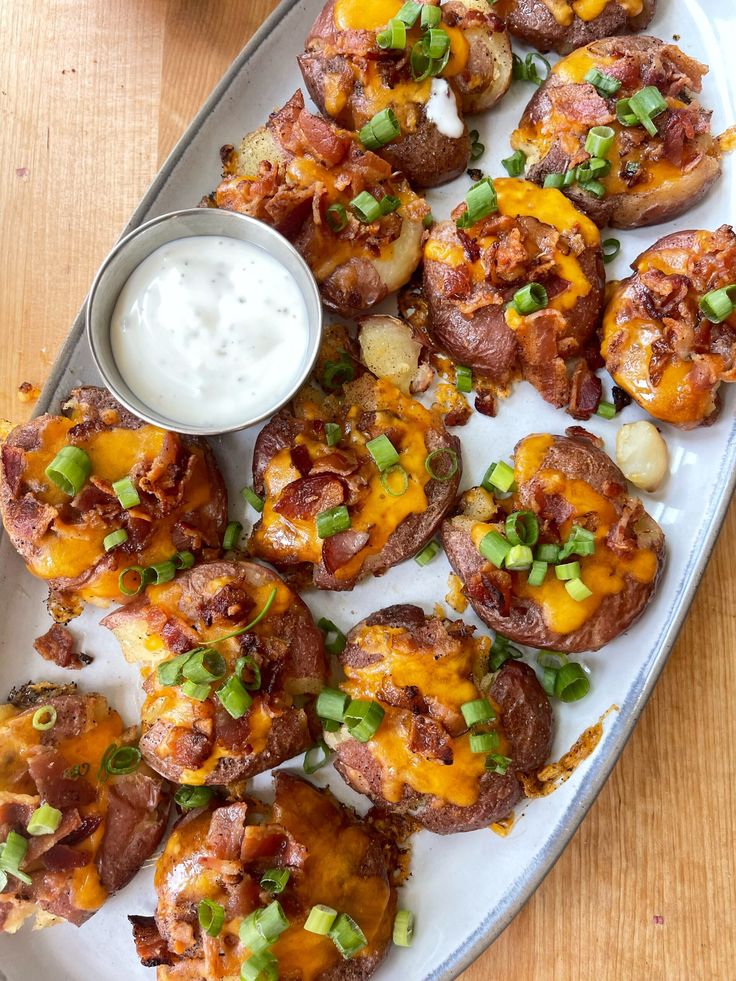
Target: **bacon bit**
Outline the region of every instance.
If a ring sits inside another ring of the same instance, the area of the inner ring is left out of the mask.
[[[154,917],[129,915],[128,919],[132,927],[134,943],[138,957],[141,961],[142,966],[146,967],[171,966],[173,962],[172,955],[165,941],[159,933]]]
[[[495,417],[497,409],[495,394],[491,391],[482,389],[476,391],[476,396],[474,402],[475,409],[480,413],[489,417]]]
[[[322,561],[328,573],[332,574],[345,565],[367,545],[370,539],[369,532],[350,529],[336,534],[324,540],[322,552]]]
[[[631,403],[632,399],[628,392],[618,386],[613,386],[612,393],[612,400],[617,413],[619,413]]]
[[[581,359],[577,363],[572,376],[570,391],[570,401],[567,410],[573,418],[581,420],[589,420],[598,407],[602,396],[602,384],[600,379],[593,373],[585,360]]]
[[[408,745],[411,752],[422,756],[427,759],[434,760],[445,765],[451,765],[454,759],[454,755],[450,740],[450,736],[441,723],[424,715],[416,715],[412,719]]]
[[[322,474],[313,476],[300,478],[285,487],[278,501],[274,506],[274,510],[288,518],[309,519],[324,511],[342,504],[345,499],[345,489],[341,480],[332,474]]]
[[[573,745],[556,763],[548,764],[536,774],[518,774],[524,789],[525,796],[529,798],[543,797],[552,793],[570,778],[580,763],[589,757],[598,745],[603,733],[603,723],[609,714],[620,709],[617,704],[613,704],[604,712],[596,723],[588,728],[581,734]]]
[[[445,597],[447,604],[456,612],[462,614],[466,609],[468,605],[468,600],[464,594],[462,581],[453,572],[448,577],[448,592]]]
[[[442,416],[447,426],[463,426],[470,420],[472,409],[464,396],[453,386],[442,382],[436,389],[436,399],[431,408]]]
[[[75,670],[79,670],[93,661],[92,657],[83,653],[79,653],[74,650],[75,643],[72,635],[67,628],[55,622],[45,634],[35,639],[33,645],[36,651],[46,660],[54,663],[61,667]]]
[[[493,832],[501,837],[507,837],[513,828],[515,823],[515,816],[513,812],[505,818],[497,822],[492,823],[489,827]]]
[[[40,387],[26,381],[22,383],[18,388],[17,393],[19,401],[23,403],[33,403],[37,401],[40,395]]]

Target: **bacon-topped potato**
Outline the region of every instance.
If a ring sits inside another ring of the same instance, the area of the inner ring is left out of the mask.
[[[240,802],[197,810],[185,816],[171,834],[154,875],[158,901],[155,917],[130,916],[138,952],[145,967],[158,966],[157,981],[199,981],[204,978],[301,978],[316,981],[363,981],[375,971],[390,945],[397,900],[395,882],[398,854],[392,842],[324,791],[283,771],[273,774],[275,799],[271,808],[258,802]],[[205,932],[197,915],[204,900],[218,925]],[[241,964],[250,961],[252,970],[241,973]],[[315,920],[320,920],[321,934],[313,931]],[[331,936],[336,933],[344,949]]]
[[[607,367],[617,384],[654,417],[686,429],[713,422],[719,412],[719,383],[736,381],[736,236],[731,226],[723,225],[715,232],[693,230],[676,232],[659,240],[632,263],[634,275],[615,285],[608,302],[603,325],[602,351]]]
[[[468,164],[471,146],[463,115],[488,109],[508,90],[512,75],[512,58],[509,40],[502,23],[485,0],[453,0],[440,6],[439,0],[429,0],[409,10],[401,0],[328,0],[308,35],[299,63],[309,93],[322,113],[348,129],[359,131],[363,143],[400,171],[415,185],[431,188],[461,174]],[[428,57],[431,44],[438,57]]]
[[[496,381],[507,382],[520,371],[552,405],[563,406],[570,400],[571,391],[565,362],[579,355],[597,328],[604,299],[604,273],[599,231],[593,222],[574,207],[557,189],[542,189],[523,179],[505,178],[480,182],[452,213],[452,219],[435,225],[425,246],[423,291],[428,304],[428,328],[435,341],[458,362]],[[479,192],[487,195],[485,206],[477,206],[473,196]]]
[[[490,639],[473,636],[474,628],[461,622],[426,616],[419,607],[406,604],[389,607],[374,613],[351,630],[341,659],[346,677],[341,689],[352,699],[377,703],[384,714],[377,729],[367,740],[354,738],[345,727],[324,737],[336,751],[335,768],[354,789],[384,807],[408,814],[429,830],[442,834],[474,830],[506,818],[524,793],[517,774],[536,772],[548,758],[552,736],[552,714],[550,704],[530,666],[508,659],[496,673],[489,673]]]
[[[259,434],[253,455],[254,490],[265,499],[262,515],[249,540],[252,553],[304,581],[311,579],[319,589],[350,590],[360,578],[381,573],[419,551],[431,538],[454,500],[461,474],[460,442],[446,431],[440,417],[400,391],[390,380],[366,374],[344,385],[339,396],[320,397],[316,389],[305,390],[292,411],[281,410]]]
[[[306,111],[300,90],[283,107],[271,115],[266,126],[245,137],[238,150],[231,146],[222,147],[223,180],[203,204],[248,214],[273,226],[286,236],[305,258],[317,280],[325,304],[347,317],[366,311],[408,281],[420,261],[424,219],[430,208],[411,188],[403,176],[394,174],[389,163],[362,147],[356,136]]]
[[[61,415],[42,415],[13,430],[0,450],[0,507],[7,534],[33,574],[49,582],[51,613],[60,621],[78,614],[82,600],[102,605],[127,599],[120,587],[121,570],[133,566],[148,567],[170,560],[180,550],[203,556],[218,554],[227,518],[226,490],[213,455],[205,440],[169,432],[145,423],[124,409],[103,388],[85,387],[73,390]]]
[[[168,584],[149,587],[139,599],[107,616],[101,623],[115,633],[127,660],[141,665],[145,678],[146,699],[143,705],[141,749],[150,766],[169,779],[191,785],[232,783],[255,775],[307,749],[312,743],[305,697],[319,691],[326,675],[322,636],[305,604],[272,570],[252,562],[220,561],[200,564]]]
[[[664,532],[644,510],[640,500],[628,495],[625,477],[602,449],[602,441],[574,426],[566,437],[540,434],[525,437],[516,445],[513,471],[505,464],[498,464],[485,483],[514,492],[501,500],[483,487],[474,488],[461,497],[459,514],[443,523],[442,539],[449,561],[462,582],[464,592],[481,620],[515,642],[541,648],[572,652],[596,650],[623,632],[639,617],[651,599],[665,562]]]
[[[109,896],[125,886],[156,849],[165,831],[170,807],[169,786],[141,761],[135,728],[127,729],[102,695],[77,692],[75,685],[28,684],[11,693],[9,703],[0,706],[0,843],[3,847],[3,867],[14,869],[0,874],[0,932],[13,933],[34,913],[37,927],[49,925],[62,919],[79,926],[97,911]]]
[[[600,226],[609,225],[625,229],[668,221],[698,203],[721,174],[718,144],[711,134],[710,115],[695,99],[708,68],[672,45],[652,37],[605,38],[578,49],[554,66],[545,82],[532,97],[511,140],[513,147],[526,153],[529,179],[539,183],[552,181]]]
[[[643,31],[653,18],[656,8],[656,0],[495,0],[494,9],[504,20],[510,33],[543,52],[554,50],[564,55],[579,47],[599,39]]]

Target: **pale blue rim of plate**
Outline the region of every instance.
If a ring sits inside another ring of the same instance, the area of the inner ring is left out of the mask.
[[[593,757],[583,777],[575,799],[550,831],[547,844],[531,874],[514,881],[501,904],[489,913],[472,935],[422,981],[451,981],[476,960],[511,922],[551,869],[577,829],[600,791],[622,752],[669,656],[695,596],[695,587],[701,578],[717,539],[736,485],[736,423],[731,429],[718,472],[718,483],[723,480],[721,492],[711,499],[704,513],[697,538],[703,545],[691,552],[651,654],[641,669],[627,699],[619,707],[607,738],[607,754]],[[173,149],[149,187],[120,236],[126,235],[143,221],[197,132],[243,68],[268,35],[303,0],[281,0],[233,62]],[[58,387],[84,331],[86,299],[60,351],[37,404],[34,416],[47,411],[57,396]]]

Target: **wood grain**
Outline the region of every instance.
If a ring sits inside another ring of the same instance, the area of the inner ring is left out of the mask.
[[[244,42],[276,4],[273,0],[71,0],[2,0],[0,7],[0,221],[1,416],[19,420],[30,412],[15,392],[21,381],[42,382],[97,268],[168,151]],[[736,728],[734,724],[736,627],[734,610],[736,511],[733,507],[679,643],[614,774],[558,864],[512,925],[464,976],[464,981],[603,981],[607,979],[725,979],[735,976],[736,822],[732,775],[736,770]]]

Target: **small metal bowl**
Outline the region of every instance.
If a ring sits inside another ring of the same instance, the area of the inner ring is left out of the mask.
[[[246,215],[218,209],[195,208],[166,214],[149,220],[120,240],[102,264],[93,282],[86,309],[86,329],[93,358],[106,385],[121,404],[145,421],[163,428],[195,435],[211,435],[239,430],[263,421],[292,399],[312,371],[320,346],[323,325],[322,306],[316,281],[303,258],[282,235],[267,225]],[[161,414],[138,398],[129,387],[117,367],[111,346],[111,322],[117,300],[130,275],[155,250],[169,242],[191,236],[219,236],[239,239],[260,247],[284,265],[292,275],[303,296],[307,312],[308,346],[300,371],[291,389],[265,412],[226,427],[190,426]]]

